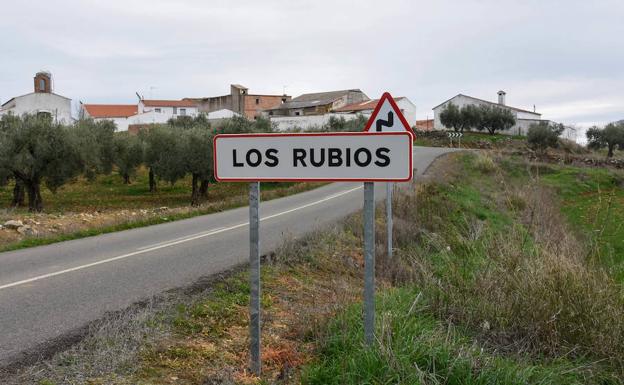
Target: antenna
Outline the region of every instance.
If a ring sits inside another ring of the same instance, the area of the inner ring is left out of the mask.
[[[283,95],[286,95],[286,88],[289,86],[287,85],[283,85]]]

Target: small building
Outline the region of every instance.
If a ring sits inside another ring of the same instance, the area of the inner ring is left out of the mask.
[[[154,100],[140,99],[138,105],[138,113],[143,114],[152,112],[155,114],[161,114],[166,117],[164,121],[181,116],[198,116],[198,106],[192,101],[184,99],[182,100]]]
[[[432,131],[434,128],[434,119],[426,119],[422,120],[416,120],[415,128],[418,130],[423,131]]]
[[[138,107],[134,104],[118,104],[114,105],[98,104],[82,104],[83,117],[87,118],[91,118],[97,121],[106,120],[112,120],[116,125],[118,131],[127,131],[130,123],[130,118],[138,114]]]
[[[249,119],[256,119],[261,116],[263,111],[275,108],[290,100],[292,96],[281,95],[249,94],[248,88],[237,84],[232,84],[230,87],[230,94],[226,95],[212,97],[190,98],[184,99],[194,102],[197,106],[200,113],[211,113],[222,110],[229,110],[237,114],[244,116]]]
[[[277,107],[265,110],[265,114],[271,117],[289,117],[300,116],[323,115],[345,106],[371,100],[370,98],[359,89],[344,90],[304,94],[283,103]]]
[[[357,114],[359,113],[367,116],[371,116],[380,99],[375,99],[347,105],[333,110],[333,112],[344,114]],[[416,122],[416,107],[407,97],[398,97],[394,99],[401,112],[404,116],[409,125],[413,127]]]
[[[53,82],[51,72],[41,71],[36,74],[34,78],[34,92],[12,98],[0,106],[0,115],[11,113],[15,115],[32,114],[46,115],[51,117],[54,122],[62,124],[70,124],[74,122],[71,113],[71,99],[57,94],[53,92]]]
[[[433,108],[434,114],[434,129],[439,130],[448,129],[440,122],[440,114],[447,105],[452,103],[460,108],[466,105],[492,105],[510,110],[514,115],[516,119],[516,124],[510,130],[500,132],[504,134],[517,135],[526,135],[528,129],[530,125],[541,121],[541,114],[536,112],[506,105],[506,94],[503,90],[497,92],[498,98],[498,103],[485,100],[466,95],[459,94],[447,100]]]

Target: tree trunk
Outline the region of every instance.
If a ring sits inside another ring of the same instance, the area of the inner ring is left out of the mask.
[[[199,189],[199,193],[201,198],[205,201],[208,197],[208,191],[209,183],[208,179],[202,179],[201,182]]]
[[[198,181],[199,179],[197,174],[193,172],[192,177],[192,189],[191,202],[191,206],[198,206],[199,204],[199,194]]]
[[[25,190],[23,182],[18,178],[16,178],[13,193],[12,207],[21,207],[25,205]]]
[[[157,184],[156,182],[154,173],[152,168],[150,166],[149,173],[149,191],[152,192],[152,193],[157,191]]]
[[[29,210],[31,212],[41,212],[43,209],[43,205],[42,198],[40,192],[40,181],[33,181],[25,184],[28,192]]]
[[[128,185],[129,183],[130,185],[130,176],[127,174],[123,174],[124,184]],[[150,186],[150,190],[151,192],[151,188]]]
[[[607,156],[608,158],[612,158],[614,154],[613,153],[615,145],[613,144],[608,144],[608,152]]]

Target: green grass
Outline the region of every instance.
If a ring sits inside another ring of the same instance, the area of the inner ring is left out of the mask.
[[[311,385],[348,384],[460,384],[464,385],[515,384],[559,384],[563,385],[584,384],[591,373],[585,373],[585,362],[565,360],[536,360],[521,355],[506,357],[480,348],[468,331],[445,323],[431,315],[418,290],[406,288],[388,290],[377,297],[377,328],[379,341],[371,349],[363,346],[362,310],[360,305],[353,306],[330,323],[326,340],[315,362],[303,369],[302,383]],[[592,375],[594,380],[605,385],[617,383],[615,378],[607,375],[600,379]]]
[[[54,193],[42,186],[42,196],[44,204],[44,212],[49,213],[80,212],[105,211],[125,209],[145,209],[163,207],[178,207],[190,205],[191,183],[190,175],[172,185],[163,182],[159,182],[158,191],[154,193],[149,193],[148,173],[145,168],[140,168],[130,184],[124,184],[122,178],[115,172],[109,175],[98,176],[93,182],[80,178],[73,182],[63,186]],[[215,183],[210,185],[208,191],[209,201],[214,202],[222,201],[235,196],[245,196],[248,190],[248,183]],[[12,184],[0,189],[0,202],[4,202],[8,206],[12,198]],[[266,191],[290,187],[294,183],[262,183],[262,189]],[[27,210],[24,208],[17,211],[25,215]]]
[[[376,333],[378,341],[370,350],[363,346],[361,305],[352,307],[330,322],[316,360],[303,370],[303,384],[621,384],[624,329],[621,289],[608,275],[583,259],[582,245],[560,236],[563,222],[557,222],[557,210],[535,184],[528,183],[531,169],[517,159],[492,160],[481,154],[459,154],[451,167],[455,174],[449,181],[426,184],[412,196],[399,194],[395,203],[395,254],[390,275],[394,281],[398,270],[407,278],[396,283],[396,289],[382,290],[377,299]],[[609,172],[596,171],[594,182],[569,188],[571,197],[587,188],[614,186]],[[554,168],[539,166],[543,178],[557,176],[561,173]],[[579,182],[565,179],[563,185]],[[378,261],[385,266],[382,254]]]
[[[593,168],[581,168],[554,166],[540,177],[545,184],[555,188],[561,199],[561,210],[580,233],[584,237],[591,241],[595,245],[594,255],[606,266],[612,268],[620,281],[624,280],[624,175],[607,169]]]

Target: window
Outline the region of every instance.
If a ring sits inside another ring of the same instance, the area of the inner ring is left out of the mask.
[[[255,104],[258,105],[260,104],[260,99],[258,98],[255,99]]]
[[[298,110],[296,113],[295,111],[295,116],[300,116],[300,112]]]
[[[39,90],[41,91],[45,91],[46,89],[46,84],[45,79],[39,79]]]
[[[173,107],[173,114],[176,115],[177,113],[177,107]]]
[[[157,113],[161,113],[161,108],[155,108],[155,112]]]
[[[186,114],[186,108],[180,108],[180,115],[185,116]]]

